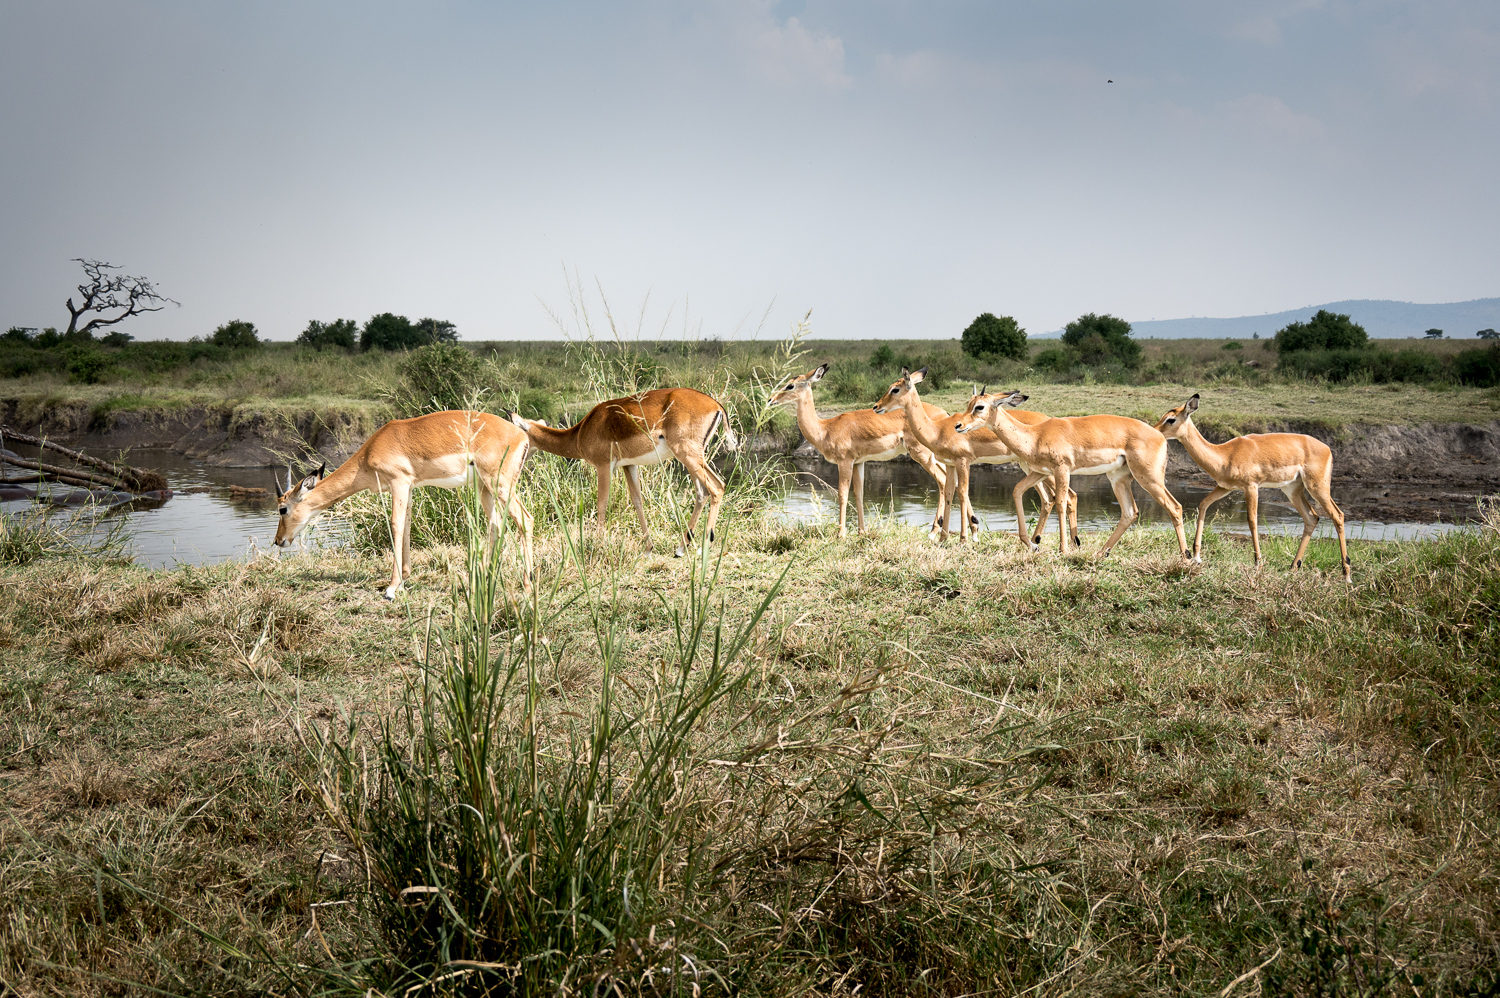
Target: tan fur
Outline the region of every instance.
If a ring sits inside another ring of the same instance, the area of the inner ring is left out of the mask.
[[[947,418],[934,419],[928,412],[925,404],[912,405],[921,401],[915,386],[925,379],[925,369],[908,373],[903,367],[903,377],[894,382],[875,404],[873,411],[879,414],[901,410],[905,415],[904,426],[909,439],[917,441],[934,454],[947,473],[950,497],[955,491],[960,498],[960,541],[968,539],[974,519],[969,491],[970,469],[974,464],[1015,464],[1020,460],[989,427],[977,427],[967,433],[959,434]],[[1043,482],[1036,485],[1044,509],[1038,520],[1038,530],[1045,524],[1052,505],[1051,494]],[[1049,418],[1045,414],[1012,408],[1011,413],[1018,420],[1030,424]],[[1077,498],[1075,493],[1071,502],[1073,536],[1077,537]],[[947,539],[949,517],[944,515],[942,526],[943,539]]]
[[[869,409],[853,410],[824,419],[817,414],[812,395],[812,388],[826,372],[828,365],[824,364],[811,372],[790,378],[770,399],[771,404],[794,404],[799,427],[805,437],[825,459],[838,468],[839,514],[838,537],[847,537],[846,521],[849,492],[853,486],[858,532],[865,533],[863,464],[872,460],[887,460],[905,453],[932,475],[939,487],[938,513],[929,530],[937,535],[940,522],[946,528],[949,489],[943,467],[930,451],[905,434],[905,417],[898,413],[877,414]],[[947,413],[940,408],[922,403],[933,418],[947,418]]]
[[[724,492],[724,483],[710,465],[706,451],[711,437],[721,425],[731,448],[733,439],[724,410],[711,396],[686,387],[653,390],[600,403],[575,425],[564,430],[512,416],[537,448],[564,457],[587,462],[595,466],[598,486],[597,527],[603,533],[612,472],[618,466],[624,471],[647,550],[652,549],[639,482],[638,464],[674,458],[682,463],[697,486],[698,498],[685,535],[684,547],[690,543],[706,498],[709,506],[704,538],[711,541]]]
[[[1193,545],[1193,557],[1201,562],[1201,546],[1207,511],[1212,504],[1235,490],[1245,491],[1255,564],[1260,565],[1262,558],[1258,527],[1258,490],[1263,484],[1281,489],[1304,520],[1304,531],[1292,568],[1300,568],[1319,517],[1308,501],[1310,495],[1336,525],[1346,582],[1352,581],[1352,570],[1347,547],[1343,513],[1331,497],[1332,450],[1324,443],[1304,434],[1285,433],[1247,434],[1216,445],[1206,440],[1192,421],[1192,412],[1198,408],[1197,394],[1187,402],[1166,412],[1155,428],[1167,437],[1177,439],[1195,463],[1215,481],[1216,489],[1200,503]]]
[[[314,475],[292,484],[278,498],[283,510],[274,543],[286,547],[314,516],[350,495],[366,490],[392,493],[393,575],[385,596],[392,599],[410,572],[410,500],[412,487],[428,483],[453,488],[471,480],[477,484],[493,538],[500,525],[495,500],[499,499],[522,532],[525,585],[529,587],[532,573],[532,519],[513,492],[529,447],[525,433],[495,415],[471,411],[445,411],[387,423],[375,432],[353,456],[320,481]]]
[[[1107,474],[1121,508],[1121,519],[1099,553],[1103,558],[1139,515],[1130,486],[1134,479],[1171,515],[1182,555],[1188,557],[1181,506],[1166,488],[1164,478],[1168,443],[1163,435],[1140,420],[1112,415],[1052,418],[1030,425],[1014,418],[1004,404],[1015,399],[1026,400],[1019,392],[974,395],[965,414],[954,425],[962,433],[980,425],[988,426],[1033,470],[1014,489],[1022,543],[1031,550],[1035,546],[1026,535],[1021,495],[1036,482],[1051,477],[1059,508],[1059,523],[1065,516],[1070,495],[1069,480],[1072,474]],[[1068,552],[1068,532],[1060,531],[1062,553]]]

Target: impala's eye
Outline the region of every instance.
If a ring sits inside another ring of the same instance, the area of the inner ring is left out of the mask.
[[[1176,417],[1171,417],[1166,420],[1167,424],[1171,424],[1175,423]]]
[[[288,506],[281,506],[279,510],[279,515],[283,516],[287,515],[288,511]]]
[[[984,407],[982,404],[975,406],[973,411],[976,413],[983,411]]]
[[[898,393],[899,389],[895,387],[890,389],[890,394],[894,395]]]

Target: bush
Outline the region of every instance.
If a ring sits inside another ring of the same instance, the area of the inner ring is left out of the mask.
[[[360,349],[365,352],[371,349],[394,350],[414,349],[431,344],[446,343],[456,343],[458,338],[456,327],[452,322],[425,318],[413,323],[406,317],[387,312],[374,316],[366,323],[360,339]]]
[[[1368,343],[1368,336],[1364,328],[1351,320],[1348,315],[1331,313],[1320,309],[1308,322],[1292,322],[1276,334],[1273,341],[1276,351],[1283,353],[1310,350],[1345,350],[1361,348]]]
[[[1111,359],[1117,359],[1127,367],[1134,368],[1140,363],[1141,346],[1131,338],[1131,325],[1126,321],[1108,314],[1100,315],[1088,313],[1067,325],[1061,339],[1064,344],[1074,349],[1082,362],[1089,365],[1105,364]]]
[[[1452,369],[1454,376],[1460,383],[1480,387],[1491,387],[1500,386],[1500,345],[1493,345],[1486,349],[1475,349],[1463,351],[1454,357]]]
[[[1241,350],[1243,349],[1243,344],[1235,340],[1231,340],[1224,344],[1221,349],[1226,351]]]
[[[871,356],[869,363],[870,369],[877,372],[894,369],[895,365],[895,354],[889,344],[883,343]]]
[[[356,346],[357,323],[349,319],[336,319],[331,324],[312,319],[297,339],[297,343],[317,349],[337,348],[353,352]]]
[[[70,380],[86,384],[95,384],[102,380],[105,373],[112,365],[112,359],[92,346],[68,349],[66,360],[66,367]]]
[[[996,356],[1019,360],[1025,359],[1028,351],[1028,342],[1026,333],[1011,316],[998,317],[987,312],[978,316],[963,332],[961,342],[964,353],[977,358]]]
[[[1410,349],[1392,352],[1367,349],[1305,350],[1282,354],[1277,368],[1282,371],[1339,382],[1366,378],[1377,383],[1403,382],[1424,383],[1442,380],[1446,373],[1442,359],[1424,351]]]
[[[1032,360],[1032,366],[1039,370],[1059,374],[1069,371],[1080,362],[1078,353],[1069,347],[1064,346],[1045,349],[1039,352]]]
[[[403,389],[395,400],[403,415],[416,415],[424,412],[467,408],[472,395],[480,387],[483,364],[464,347],[453,344],[431,344],[415,350],[401,363]]]
[[[233,350],[256,349],[262,345],[253,323],[237,319],[219,326],[208,340],[211,344]]]

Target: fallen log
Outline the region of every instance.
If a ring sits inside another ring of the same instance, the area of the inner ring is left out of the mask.
[[[160,473],[147,469],[109,462],[66,447],[48,440],[17,431],[7,426],[0,426],[0,439],[10,439],[58,453],[75,461],[107,472],[127,490],[141,492],[156,491],[168,488],[168,483]]]
[[[19,457],[4,456],[0,458],[4,463],[39,472],[70,484],[87,486],[92,485],[102,486],[113,490],[140,491],[151,491],[153,490],[134,489],[117,478],[109,478],[81,470],[52,465]]]

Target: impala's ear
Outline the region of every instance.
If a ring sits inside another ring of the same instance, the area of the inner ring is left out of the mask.
[[[1007,406],[1014,407],[1026,401],[1030,397],[1018,391],[1012,391],[1006,398],[1002,400],[1002,404]]]
[[[900,376],[903,380],[910,376],[910,371],[906,366],[902,366],[900,372]]]
[[[319,473],[314,473],[308,475],[302,479],[297,488],[298,493],[304,493],[316,487],[320,479]]]
[[[1199,395],[1195,393],[1187,402],[1184,407],[1185,414],[1190,415],[1199,408]]]
[[[317,473],[317,477],[319,481],[326,477],[326,462],[320,466]]]
[[[524,431],[529,430],[529,421],[525,419],[515,412],[508,412],[507,416],[509,421],[514,425]]]
[[[907,376],[910,384],[916,384],[922,382],[925,378],[928,368],[924,367],[914,372]]]
[[[808,377],[808,384],[814,384],[823,378],[830,366],[828,362],[822,364]]]

